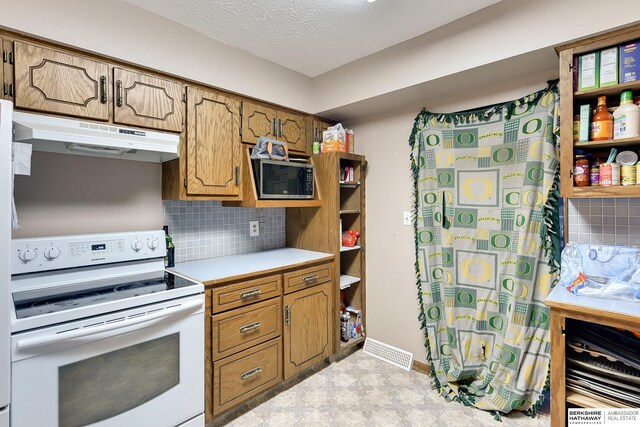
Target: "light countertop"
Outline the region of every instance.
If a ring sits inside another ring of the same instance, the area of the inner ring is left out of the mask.
[[[251,276],[278,271],[283,269],[299,267],[318,262],[331,260],[335,257],[331,254],[292,248],[281,248],[271,250],[204,259],[180,263],[169,270],[201,282],[207,285],[213,285],[217,283],[241,279]]]
[[[562,286],[557,284],[547,297],[544,302],[547,306],[561,308],[569,308],[575,310],[591,311],[596,310],[606,312],[615,313],[627,316],[632,316],[640,318],[640,302],[636,303],[629,301],[575,295]]]

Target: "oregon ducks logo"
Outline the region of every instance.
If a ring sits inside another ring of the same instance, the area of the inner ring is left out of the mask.
[[[504,319],[500,316],[493,316],[488,319],[488,322],[489,326],[496,330],[501,332],[505,326],[504,321]]]
[[[520,298],[526,298],[529,292],[528,287],[524,284],[520,282],[516,282],[513,278],[507,278],[502,281],[502,287],[511,293],[513,293],[515,297]]]
[[[431,146],[431,147],[435,146],[440,145],[440,137],[436,134],[428,134],[426,138],[425,143],[427,146]]]
[[[452,254],[449,252],[443,252],[442,255],[443,264],[446,266],[447,265],[451,265],[452,263]]]
[[[522,214],[517,214],[515,222],[516,226],[521,227],[525,224],[526,220],[526,217]]]
[[[530,326],[541,326],[546,327],[549,322],[549,318],[546,312],[542,310],[537,308],[532,308],[530,316]]]
[[[516,275],[521,276],[527,276],[531,274],[532,272],[532,266],[529,262],[521,260],[517,260],[516,263]]]
[[[437,178],[439,184],[444,185],[448,185],[452,183],[453,183],[453,174],[450,172],[446,171],[442,171],[438,173]]]
[[[439,320],[441,317],[441,310],[439,306],[434,305],[427,310],[426,314],[429,319],[429,320],[434,321]]]
[[[520,204],[521,199],[521,195],[519,191],[512,191],[514,192],[510,192],[505,195],[505,202],[507,205],[514,206],[519,206]]]
[[[550,106],[552,102],[553,102],[555,98],[553,92],[548,92],[541,98],[540,103],[541,106],[546,107]]]
[[[467,291],[459,291],[456,295],[456,300],[459,304],[471,306],[475,304],[475,299],[474,295]]]
[[[511,237],[505,234],[495,234],[497,235],[494,235],[490,238],[490,242],[493,247],[500,249],[505,249],[511,246]]]
[[[513,157],[514,151],[512,148],[508,147],[502,147],[497,150],[492,154],[492,158],[494,162],[499,163],[504,163],[510,161]]]
[[[432,192],[428,192],[423,194],[423,200],[424,204],[431,205],[437,203],[437,197],[436,193]]]
[[[472,145],[476,142],[476,138],[474,134],[467,132],[463,133],[461,133],[456,136],[456,140],[457,144],[462,145]]]
[[[514,364],[517,360],[517,355],[512,351],[506,348],[503,348],[500,353],[500,361],[505,365],[510,365]]]
[[[422,169],[425,167],[426,161],[423,155],[420,155],[418,158],[418,166],[421,170]]]
[[[459,224],[466,225],[470,225],[475,223],[476,219],[475,215],[473,213],[466,211],[464,211],[457,214],[456,219]]]
[[[543,124],[542,120],[536,118],[530,120],[526,122],[522,128],[523,133],[527,134],[528,135],[535,133],[536,133],[541,129]]]
[[[526,408],[528,404],[528,401],[524,399],[518,399],[511,401],[510,407],[514,410],[520,410]]]
[[[543,181],[544,177],[544,170],[542,167],[534,166],[536,167],[532,167],[527,170],[527,178],[532,181],[536,182],[540,182]]]
[[[434,239],[434,236],[432,232],[427,230],[423,230],[418,233],[418,238],[419,242],[425,244],[432,243]]]
[[[525,205],[532,207],[536,207],[542,205],[543,203],[543,196],[542,192],[535,190],[529,190],[524,193],[523,197]]]

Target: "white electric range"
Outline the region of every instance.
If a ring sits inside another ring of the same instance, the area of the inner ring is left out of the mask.
[[[80,426],[114,427],[119,426],[204,426],[204,288],[202,284],[164,270],[164,231],[69,236],[12,240],[11,319],[11,427]]]

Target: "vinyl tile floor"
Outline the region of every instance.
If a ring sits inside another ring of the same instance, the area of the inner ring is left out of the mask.
[[[515,426],[546,427],[550,425],[549,405],[547,400],[535,418],[531,418],[518,411],[502,417],[502,422],[496,421],[489,413],[454,402],[447,402],[432,389],[429,376],[414,371],[408,372],[365,354],[360,350],[329,366],[269,400],[256,406],[230,422],[228,426],[379,426],[462,427],[473,426],[510,427]]]

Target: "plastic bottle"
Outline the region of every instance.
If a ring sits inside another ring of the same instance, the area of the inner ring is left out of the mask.
[[[340,315],[340,337],[342,342],[348,342],[350,337],[350,327],[349,325],[350,321],[350,317],[349,313],[345,312]]]
[[[168,226],[164,225],[163,230],[165,231],[166,249],[166,256],[164,257],[165,265],[167,268],[175,266],[175,245],[174,245],[171,237],[168,232]]]
[[[593,114],[590,130],[590,140],[594,141],[603,140],[609,140],[613,138],[613,116],[608,112],[606,102],[606,96],[599,96],[597,106],[594,116]]]
[[[640,106],[633,103],[633,95],[631,90],[621,92],[621,97],[620,106],[613,112],[614,126],[614,139],[629,138],[640,136]]]

